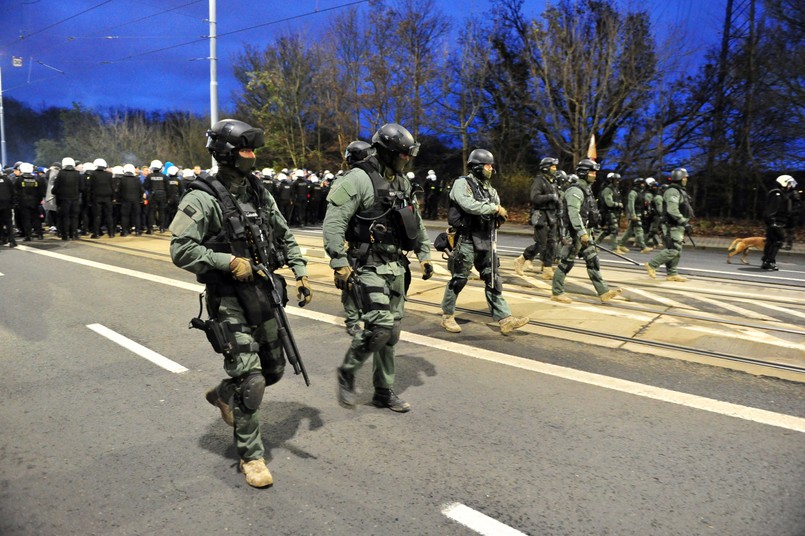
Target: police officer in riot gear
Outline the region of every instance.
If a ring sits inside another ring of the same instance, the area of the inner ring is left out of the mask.
[[[349,290],[345,288],[342,291],[341,301],[344,309],[344,317],[345,327],[347,334],[353,337],[361,331],[360,321],[361,313],[351,296]],[[345,159],[350,169],[354,168],[358,163],[375,154],[375,151],[371,144],[361,140],[356,140],[349,144],[345,152]]]
[[[795,190],[797,183],[795,179],[789,175],[781,175],[776,180],[776,185],[768,192],[764,212],[764,217],[766,225],[766,242],[762,259],[761,269],[774,271],[778,270],[776,263],[776,257],[785,240],[785,228],[795,211],[796,194]]]
[[[146,234],[152,234],[152,229],[156,222],[160,232],[164,232],[169,222],[166,221],[167,196],[166,177],[161,171],[163,164],[160,160],[153,160],[149,165],[150,172],[145,178],[144,183],[144,187],[148,195],[148,204],[146,210]]]
[[[584,259],[589,277],[602,303],[609,302],[621,293],[621,289],[610,290],[600,271],[600,265],[596,249],[591,236],[592,228],[597,224],[598,214],[595,198],[592,193],[591,187],[601,166],[591,159],[583,159],[577,164],[576,171],[578,178],[565,192],[563,217],[564,219],[561,258],[552,283],[552,300],[563,303],[572,303],[571,298],[567,296],[564,290],[565,278],[574,265],[577,257]]]
[[[92,238],[99,238],[101,234],[101,226],[102,222],[106,225],[107,231],[110,238],[114,237],[115,231],[114,223],[112,214],[113,180],[112,173],[107,170],[107,164],[104,159],[98,158],[93,162],[95,169],[91,172],[89,181],[90,191],[90,196],[93,204],[94,222]]]
[[[617,238],[619,230],[619,225],[620,215],[623,209],[623,205],[619,188],[619,183],[621,179],[621,175],[613,172],[607,174],[604,184],[598,199],[598,206],[601,217],[601,223],[602,231],[596,241],[603,242],[606,238],[611,237],[613,246],[619,252],[628,252],[628,249],[618,245]]]
[[[556,253],[562,207],[559,195],[559,188],[556,182],[557,167],[559,163],[558,158],[546,157],[540,161],[540,174],[535,177],[532,183],[530,194],[532,208],[531,213],[531,222],[534,227],[534,243],[525,249],[522,254],[514,261],[515,272],[522,276],[526,261],[531,261],[539,254],[543,265],[542,278],[548,280],[553,278],[553,264]]]
[[[634,180],[627,196],[626,210],[627,228],[624,234],[619,241],[617,249],[621,252],[628,252],[627,242],[633,235],[635,240],[635,245],[639,248],[641,253],[647,253],[654,249],[646,246],[641,218],[644,206],[644,194],[646,186],[645,178],[639,177]]]
[[[259,409],[266,386],[274,384],[282,377],[286,364],[274,317],[262,278],[272,277],[276,286],[284,292],[284,279],[254,269],[255,263],[267,256],[268,272],[288,264],[296,276],[298,298],[309,303],[311,294],[307,279],[306,262],[294,237],[272,198],[251,171],[255,161],[254,149],[263,146],[263,131],[238,120],[225,119],[216,123],[207,133],[207,148],[219,164],[217,175],[196,179],[181,201],[172,224],[171,256],[175,265],[197,274],[198,281],[206,284],[206,305],[210,320],[219,329],[213,331],[229,343],[229,351],[224,351],[224,368],[229,377],[206,393],[207,401],[219,408],[223,420],[234,427],[234,438],[242,469],[250,486],[259,487],[271,485],[273,480],[264,461],[264,448],[260,433]]]
[[[424,280],[432,276],[429,241],[410,183],[403,172],[418,152],[419,145],[408,130],[396,123],[388,123],[378,129],[372,139],[372,146],[376,152],[359,161],[335,183],[327,198],[328,206],[323,225],[323,240],[334,274],[336,287],[357,293],[362,303],[363,331],[355,334],[342,363],[337,370],[339,403],[350,408],[355,405],[355,374],[367,359],[373,357],[374,406],[407,413],[411,407],[393,391],[395,376],[395,348],[400,336],[402,319],[404,315],[405,281],[408,264],[406,252],[413,251],[419,260]]]
[[[141,212],[143,197],[145,190],[133,164],[127,164],[123,166],[123,175],[120,180],[120,187],[119,194],[121,205],[121,236],[128,236],[133,226],[136,236],[142,235],[142,223]]]
[[[5,170],[0,170],[0,245],[8,243],[10,247],[16,247],[15,230],[13,224],[12,210],[15,203],[15,189],[13,181],[5,172]]]
[[[494,320],[499,323],[501,333],[505,335],[527,323],[529,318],[512,316],[510,308],[502,295],[502,280],[499,274],[499,260],[494,253],[497,227],[507,219],[508,215],[491,183],[494,172],[494,156],[489,150],[475,149],[470,153],[467,164],[470,172],[467,176],[456,179],[450,193],[450,205],[448,211],[448,222],[456,231],[456,245],[451,255],[449,264],[451,278],[446,287],[441,304],[443,314],[441,325],[448,332],[456,333],[462,331],[454,316],[457,297],[465,286],[471,269],[475,267],[484,283],[485,298]]]
[[[666,267],[666,280],[674,282],[684,282],[688,279],[678,274],[678,265],[680,261],[685,232],[689,234],[693,231],[689,222],[693,216],[693,212],[689,196],[685,189],[689,177],[686,169],[681,167],[673,170],[669,179],[670,185],[663,194],[664,210],[664,218],[666,226],[664,238],[665,248],[655,255],[644,267],[651,278],[656,278],[656,269],[664,263]]]
[[[59,229],[62,240],[78,240],[78,224],[80,212],[80,197],[85,184],[80,172],[75,169],[75,162],[73,158],[65,157],[62,161],[62,166],[54,181],[52,192],[55,196],[59,219]]]
[[[24,236],[24,241],[31,241],[33,236],[43,239],[42,224],[39,213],[39,208],[45,195],[46,182],[34,175],[34,169],[32,164],[23,162],[19,166],[20,175],[16,183],[16,195],[20,216],[18,225],[20,226]]]

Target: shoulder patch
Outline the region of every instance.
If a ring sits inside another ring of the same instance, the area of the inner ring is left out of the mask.
[[[327,201],[335,206],[340,206],[342,205],[357,195],[357,190],[351,180],[343,178],[337,182],[335,187],[330,192],[327,197]]]
[[[181,210],[185,213],[185,214],[191,218],[196,214],[197,210],[192,207],[193,206],[187,205]]]

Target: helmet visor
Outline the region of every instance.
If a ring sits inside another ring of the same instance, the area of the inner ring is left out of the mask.
[[[407,153],[408,155],[412,157],[416,157],[418,154],[420,146],[420,143],[415,143],[409,147]]]

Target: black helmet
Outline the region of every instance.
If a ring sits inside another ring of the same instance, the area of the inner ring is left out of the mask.
[[[612,172],[608,174],[607,175],[606,180],[609,182],[616,182],[621,180],[621,175],[617,173],[613,172]]]
[[[554,173],[554,177],[558,184],[561,186],[565,185],[568,181],[568,176],[566,172],[562,170],[558,170]]]
[[[601,165],[590,159],[585,158],[578,163],[576,167],[576,174],[581,178],[586,181],[590,171],[598,171]]]
[[[688,173],[686,169],[681,167],[679,168],[675,168],[671,173],[669,180],[671,182],[682,182],[683,179],[688,177]]]
[[[218,122],[206,133],[208,140],[206,146],[208,150],[220,164],[234,165],[240,149],[255,149],[264,146],[263,130],[252,127],[244,122],[232,119],[225,119]]]
[[[478,166],[476,165],[493,164],[494,166],[494,158],[493,154],[489,151],[484,149],[474,149],[470,154],[468,159],[467,164],[473,167]]]
[[[638,177],[634,179],[633,180],[633,184],[634,186],[645,185],[646,183],[646,179],[642,177]]]
[[[558,158],[549,157],[545,157],[540,161],[539,168],[542,172],[548,172],[551,166],[558,166],[559,162]]]
[[[409,161],[397,157],[400,155],[407,155],[413,157],[417,156],[419,150],[420,144],[415,141],[411,133],[406,129],[400,125],[395,123],[388,123],[378,129],[372,138],[372,146],[376,149],[379,160],[385,165],[393,169],[399,173],[403,172]]]
[[[372,154],[374,154],[374,150],[370,144],[361,140],[357,140],[350,143],[347,147],[345,153],[345,159],[348,165],[352,166],[356,163],[362,161]]]
[[[483,167],[487,164],[495,165],[493,153],[485,149],[475,149],[470,154],[467,163],[471,172],[478,178],[483,177]]]
[[[402,153],[414,157],[418,154],[420,144],[415,141],[412,135],[407,129],[396,123],[389,123],[380,127],[372,137],[372,145],[377,148],[390,152],[397,153]]]

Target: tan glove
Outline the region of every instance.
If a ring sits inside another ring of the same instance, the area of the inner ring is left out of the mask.
[[[588,245],[590,241],[589,235],[588,234],[584,234],[580,236],[580,238],[581,244],[584,246]]]
[[[229,264],[230,270],[237,281],[251,281],[253,278],[253,272],[251,263],[248,259],[241,257],[235,257],[233,256]]]
[[[308,278],[307,276],[302,276],[297,278],[297,298],[299,301],[299,306],[302,307],[310,302],[312,298],[311,289]]]
[[[508,213],[506,209],[501,205],[498,205],[497,212],[496,210],[496,215],[504,220],[504,221],[508,219]]]
[[[428,260],[424,260],[426,261],[421,261],[420,265],[422,270],[422,279],[427,280],[432,277],[434,273],[434,269],[432,263]]]
[[[345,266],[334,270],[334,280],[336,288],[342,290],[348,290],[349,285],[348,281],[352,273],[352,269],[348,266]]]

